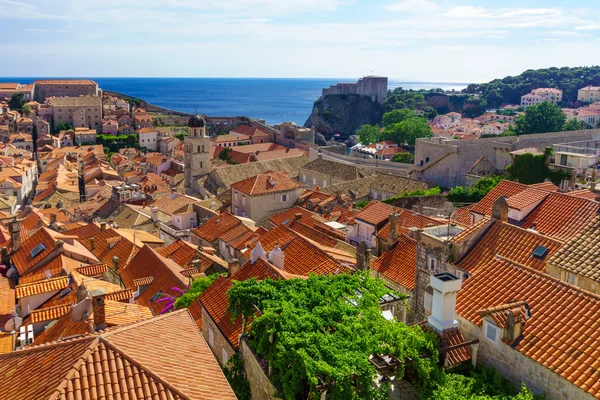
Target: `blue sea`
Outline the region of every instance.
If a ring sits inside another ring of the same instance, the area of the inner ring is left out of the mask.
[[[356,79],[343,78],[331,79],[303,79],[233,78],[90,78],[97,82],[102,89],[121,93],[140,98],[152,104],[177,111],[192,112],[197,108],[199,113],[214,116],[246,116],[265,120],[269,124],[291,121],[302,126],[312,111],[313,102],[321,95],[322,89],[338,82],[356,81]],[[403,87],[405,89],[426,89],[441,88],[445,90],[460,90],[466,87],[468,83],[420,82],[407,82],[389,79],[389,88]],[[30,83],[39,78],[22,77],[16,78],[0,78],[0,82],[9,82]]]

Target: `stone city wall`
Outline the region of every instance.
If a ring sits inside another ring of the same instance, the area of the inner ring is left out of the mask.
[[[276,390],[264,372],[258,361],[256,356],[248,344],[245,338],[241,336],[239,348],[240,355],[243,361],[243,366],[246,377],[250,385],[251,391],[251,400],[269,400],[277,398],[275,395]]]

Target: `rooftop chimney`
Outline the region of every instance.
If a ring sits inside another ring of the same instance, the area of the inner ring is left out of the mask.
[[[363,240],[357,247],[356,252],[356,264],[355,266],[357,270],[364,270],[369,269],[370,265],[370,260],[372,251]]]
[[[116,271],[118,271],[119,267],[119,258],[117,256],[113,256],[112,260],[113,262],[113,269]]]
[[[57,240],[55,243],[55,247],[57,251],[58,254],[62,254],[64,251],[64,242],[61,240]]]
[[[296,213],[295,215],[295,219],[298,220],[302,219],[302,214],[300,213]]]
[[[233,258],[228,261],[228,277],[230,277],[234,275],[240,268],[240,263],[238,259],[234,258]]]
[[[98,330],[104,329],[106,326],[105,305],[104,294],[92,297],[93,316],[95,329]]]
[[[267,253],[266,253],[259,240],[256,245],[252,251],[250,255],[250,261],[253,265],[259,257],[265,257]]]
[[[278,245],[277,243],[276,245],[273,249],[269,254],[269,261],[279,269],[284,271],[285,257],[285,256],[283,252]]]
[[[57,220],[57,215],[55,213],[51,213],[50,216],[50,223],[51,225],[56,224]]]
[[[90,250],[93,252],[95,249],[95,239],[94,237],[90,237]]]
[[[105,222],[101,222],[100,226],[101,230],[101,231],[105,231],[107,228],[107,223]]]
[[[508,221],[508,204],[505,196],[500,196],[494,203],[492,207],[492,218],[498,220],[505,222]]]
[[[12,251],[13,253],[19,249],[21,245],[21,221],[20,221],[16,219],[10,223],[11,245]]]
[[[153,222],[158,222],[158,213],[159,209],[155,206],[151,208],[151,217]]]
[[[458,327],[458,323],[455,319],[456,298],[456,294],[461,287],[461,280],[448,272],[430,275],[430,285],[433,289],[432,310],[432,315],[428,317],[428,323],[434,328],[440,332],[451,328]]]

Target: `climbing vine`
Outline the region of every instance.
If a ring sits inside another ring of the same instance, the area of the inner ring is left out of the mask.
[[[228,365],[224,368],[224,372],[229,383],[238,399],[241,400],[251,400],[251,389],[243,368],[243,361],[239,353],[235,353],[228,361]]]
[[[351,275],[345,274],[329,276],[311,276],[307,279],[273,280],[235,282],[229,292],[229,309],[234,317],[241,314],[248,316],[255,315],[257,308],[262,313],[250,323],[250,343],[258,356],[266,361],[271,372],[271,380],[283,399],[307,398],[318,400],[321,390],[326,389],[330,399],[387,399],[388,385],[372,385],[377,376],[369,358],[372,354],[391,354],[404,362],[410,360],[405,366],[416,372],[424,385],[432,381],[432,375],[439,371],[436,365],[438,357],[435,339],[417,326],[411,327],[387,320],[382,316],[379,306],[380,298],[391,291],[379,279],[373,278],[364,272]],[[399,374],[403,375],[404,369],[400,368]]]

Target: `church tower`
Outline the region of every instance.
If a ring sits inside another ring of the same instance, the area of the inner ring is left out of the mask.
[[[196,114],[189,119],[188,126],[188,136],[184,138],[185,188],[194,191],[198,191],[196,177],[208,174],[211,170],[210,149],[210,139],[206,132],[206,123],[202,117],[200,117],[196,110]]]

